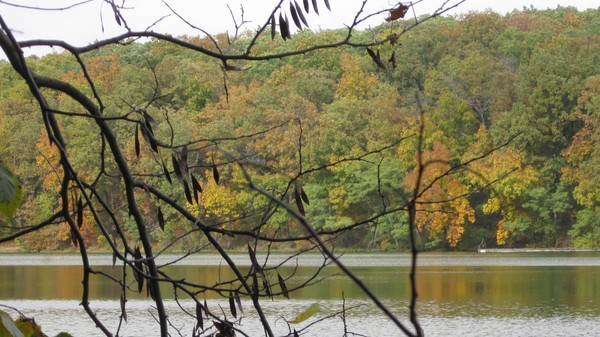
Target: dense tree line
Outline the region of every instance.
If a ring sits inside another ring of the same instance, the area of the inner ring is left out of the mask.
[[[123,143],[134,172],[167,171],[173,182],[162,176],[142,176],[186,202],[188,210],[213,226],[233,230],[251,230],[259,221],[266,223],[265,231],[299,233],[303,230],[290,214],[276,207],[264,220],[268,200],[253,198],[241,172],[231,165],[227,152],[246,159],[254,180],[275,192],[292,189],[290,203],[297,204],[318,229],[335,233],[336,229],[366,221],[370,222],[336,238],[336,246],[390,250],[410,248],[408,223],[403,212],[371,217],[401,206],[417,183],[429,187],[416,210],[420,247],[427,249],[475,249],[483,240],[489,246],[600,246],[600,130],[600,11],[560,8],[553,10],[526,9],[505,15],[489,12],[435,18],[421,24],[401,40],[375,47],[325,49],[284,59],[255,63],[243,60],[229,66],[244,70],[224,73],[216,59],[157,40],[111,46],[84,54],[87,70],[97,92],[92,92],[76,60],[66,53],[28,59],[37,72],[68,80],[93,97],[100,96],[106,119]],[[8,227],[37,223],[51,216],[57,207],[56,193],[61,183],[58,151],[50,144],[34,100],[8,62],[0,60],[0,158],[19,177],[24,189],[24,202]],[[69,96],[48,92],[64,130],[73,165],[93,182],[104,145],[90,119],[72,117],[79,107]],[[201,235],[174,240],[189,231],[187,220],[148,198],[141,211],[156,221],[147,226],[153,242],[176,242],[175,249],[192,249],[206,243]],[[258,53],[289,52],[338,40],[345,31],[304,31],[295,34],[291,40],[260,38],[256,45]],[[18,245],[25,250],[65,249],[71,245],[69,225],[65,223],[18,238]],[[136,230],[121,195],[113,192],[116,186],[102,185],[100,192],[116,213],[99,215],[117,217],[125,226],[125,235]],[[158,141],[196,148],[188,159],[190,172],[179,172],[182,153],[158,159],[149,129]],[[377,36],[390,36],[411,22],[397,21],[354,33],[354,39],[368,41]],[[103,250],[107,242],[84,210],[81,233],[88,244]],[[242,54],[252,36],[231,40],[220,34],[220,45]],[[416,168],[421,114],[425,118],[421,159],[431,162],[422,173]],[[214,44],[209,38],[185,37],[186,42],[210,49]],[[221,238],[230,248],[245,245],[239,238],[225,236]],[[443,175],[456,163],[467,168]],[[118,116],[141,123],[118,123]],[[183,174],[190,186],[175,181]],[[102,170],[117,170],[108,163]]]

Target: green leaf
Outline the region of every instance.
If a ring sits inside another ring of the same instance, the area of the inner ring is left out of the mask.
[[[22,190],[20,184],[12,172],[7,168],[3,166],[0,166],[0,213],[9,218],[13,217],[14,213],[20,204],[22,199]]]
[[[314,303],[305,310],[299,314],[291,321],[289,323],[293,324],[297,324],[302,322],[308,319],[313,316],[320,311],[320,306],[318,303]]]
[[[25,317],[19,317],[15,322],[16,327],[22,332],[25,337],[34,337],[41,336],[43,335],[40,326],[36,324],[34,319]]]
[[[5,312],[0,310],[0,337],[24,337],[23,333],[21,333],[10,316]]]

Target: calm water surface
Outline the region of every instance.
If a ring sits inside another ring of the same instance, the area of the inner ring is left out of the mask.
[[[600,336],[600,253],[569,253],[429,253],[420,255],[418,272],[419,316],[427,336]],[[81,290],[81,261],[73,255],[0,255],[0,304],[15,307],[38,322],[51,337],[64,330],[76,336],[103,336],[91,323],[79,305]],[[339,275],[336,268],[325,269],[329,277],[318,284],[295,294],[291,300],[279,299],[264,302],[266,311],[273,317],[292,319],[305,308],[318,302],[322,310],[315,319],[340,311],[343,305],[351,307],[347,319],[350,331],[369,336],[401,336],[400,332],[367,301],[364,295],[346,277]],[[409,290],[407,280],[410,256],[406,254],[348,254],[342,258],[400,318],[406,321]],[[195,256],[169,268],[172,274],[187,279],[211,283],[227,275],[218,256]],[[155,326],[150,302],[143,297],[132,294],[127,303],[129,322],[121,330],[121,336],[151,336],[158,334],[149,328]],[[93,278],[91,285],[92,308],[104,321],[114,323],[110,328],[115,331],[119,316],[118,291],[102,278]],[[285,276],[291,274],[296,262],[301,266],[294,282],[302,282],[320,263],[318,256],[307,256],[298,261],[292,261],[279,271]],[[188,335],[194,321],[182,314],[172,299],[166,302],[174,325]],[[339,336],[341,319],[332,319],[318,325],[311,336]],[[111,256],[98,255],[91,258],[97,269],[117,276],[121,269],[113,268]],[[229,305],[216,297],[207,294],[209,307],[214,310]],[[256,326],[256,317],[248,309],[243,321],[245,328]],[[288,327],[280,318],[273,324],[283,335]],[[248,266],[250,262],[245,254],[234,257],[239,264]],[[193,310],[193,303],[184,301],[183,305]],[[272,260],[275,264],[282,257],[274,256]],[[253,332],[257,336],[262,335],[260,330]]]

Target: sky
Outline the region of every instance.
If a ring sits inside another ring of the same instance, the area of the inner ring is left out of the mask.
[[[93,41],[111,37],[124,32],[124,28],[118,25],[109,5],[101,0],[0,0],[0,14],[12,30],[17,40],[44,39],[61,39],[78,47]],[[231,12],[239,24],[243,6],[244,20],[249,22],[242,27],[249,29],[253,29],[266,22],[274,5],[278,0],[224,0],[220,1],[202,0],[116,0],[117,4],[123,2],[128,9],[121,11],[132,30],[143,30],[159,21],[152,29],[159,32],[167,32],[173,35],[200,35],[199,31],[182,22],[164,3],[167,3],[192,25],[212,34],[226,31],[233,32],[235,28]],[[474,11],[492,10],[502,14],[532,6],[539,9],[573,6],[580,10],[600,8],[597,0],[499,0],[493,1],[467,0],[448,13],[454,15]],[[311,29],[338,28],[350,23],[364,0],[330,0],[332,12],[325,10],[324,0],[317,0],[320,7],[320,16],[311,11],[307,18]],[[455,4],[460,0],[420,0],[414,5],[414,9],[409,12],[410,16],[432,13],[446,1],[448,6]],[[398,1],[386,0],[368,0],[364,13],[373,13],[394,5]],[[81,2],[85,3],[67,10],[40,11],[10,6],[6,3],[16,3],[20,5],[50,8],[59,8]],[[380,14],[366,21],[359,29],[377,25],[385,21],[386,14]],[[27,54],[40,54],[47,53],[48,49],[26,50]],[[0,52],[0,57],[5,56]]]

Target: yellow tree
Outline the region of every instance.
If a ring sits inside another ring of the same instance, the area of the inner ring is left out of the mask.
[[[487,186],[493,183],[491,195],[483,207],[483,212],[487,214],[500,213],[502,217],[498,224],[496,239],[498,244],[505,244],[511,235],[519,231],[519,219],[525,216],[520,206],[528,190],[538,179],[538,174],[534,168],[525,163],[525,153],[512,148],[503,148],[492,152],[483,158],[471,163],[468,178],[471,184],[476,188]],[[463,159],[467,161],[483,154],[491,149],[492,145],[488,131],[485,127],[481,127],[478,133],[478,142],[471,146],[468,155]]]
[[[442,235],[451,247],[455,247],[461,239],[466,225],[475,221],[475,213],[468,200],[465,196],[469,193],[469,188],[457,176],[450,174],[452,166],[449,162],[453,155],[444,144],[436,142],[431,150],[422,151],[422,159],[424,164],[420,184],[419,197],[416,204],[416,223],[419,231],[427,232],[430,238],[434,239]],[[410,190],[415,188],[419,178],[419,167],[409,171],[404,180],[404,186]]]

